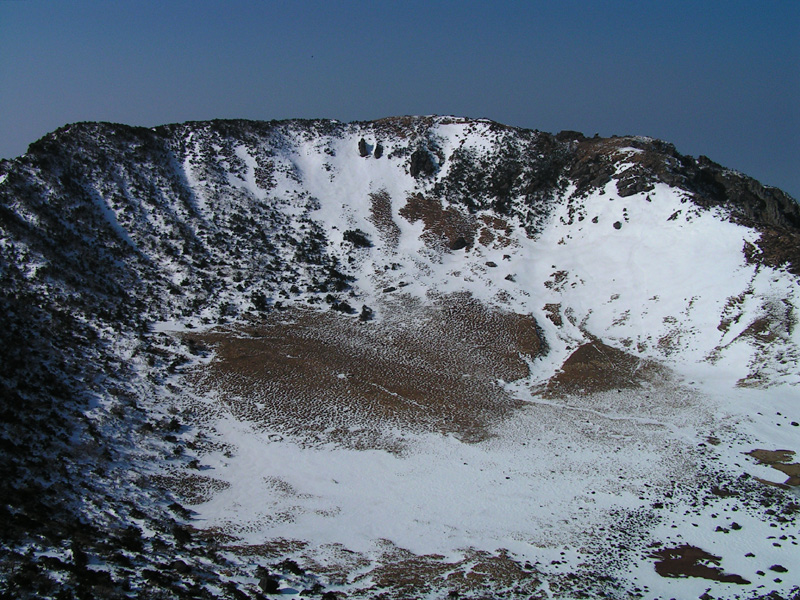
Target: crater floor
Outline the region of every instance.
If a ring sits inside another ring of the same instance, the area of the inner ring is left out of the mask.
[[[276,558],[289,556],[350,598],[409,592],[443,598],[448,593],[522,592],[534,597],[577,593],[686,597],[703,594],[711,582],[730,597],[752,597],[781,584],[760,574],[777,564],[796,570],[796,507],[777,489],[743,473],[757,461],[741,454],[749,444],[733,426],[734,417],[719,410],[723,399],[681,378],[664,366],[614,349],[597,340],[577,347],[549,381],[536,381],[543,345],[530,317],[496,310],[462,294],[426,303],[397,295],[381,312],[381,321],[363,321],[336,313],[302,309],[275,311],[252,325],[181,334],[193,346],[213,349],[212,357],[184,375],[183,411],[202,432],[199,471],[176,470],[167,481],[196,514],[193,523],[203,534],[218,539],[235,555]]]

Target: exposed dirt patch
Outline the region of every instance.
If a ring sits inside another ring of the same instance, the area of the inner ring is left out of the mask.
[[[181,473],[174,475],[156,475],[151,478],[155,484],[169,489],[179,496],[184,503],[191,505],[200,504],[210,499],[213,495],[230,487],[229,483],[206,476],[192,473]]]
[[[281,558],[289,555],[298,553],[308,547],[310,543],[299,540],[291,540],[280,538],[271,540],[265,543],[255,545],[230,543],[238,541],[236,537],[230,536],[223,536],[219,539],[214,539],[226,550],[235,553],[241,556],[257,556],[272,560]]]
[[[370,568],[374,566],[373,562],[363,554],[350,550],[343,545],[337,543],[312,546],[300,541],[292,541],[292,543],[301,544],[293,552],[288,545],[287,550],[276,556],[263,555],[267,558],[277,558],[291,555],[294,563],[301,565],[302,570],[315,574],[331,585],[344,586],[354,579],[365,578]],[[236,547],[230,545],[228,549],[240,553],[244,553],[238,548],[244,548],[246,553],[248,546]],[[255,546],[256,550],[261,546]]]
[[[487,227],[482,227],[479,234],[478,241],[481,245],[488,247],[493,243],[496,238],[495,234]]]
[[[523,404],[498,385],[497,380],[512,381],[529,375],[528,359],[541,352],[541,343],[533,317],[490,309],[467,296],[449,296],[430,306],[400,295],[382,321],[364,322],[334,313],[297,309],[269,315],[264,322],[244,330],[223,330],[192,336],[216,348],[217,358],[193,378],[202,391],[215,391],[237,418],[313,439],[339,442],[355,448],[386,447],[382,435],[388,427],[456,434],[466,442],[484,439],[488,426]]]
[[[330,544],[314,549],[301,545],[294,549],[285,541],[278,553],[273,545],[240,546],[228,545],[224,549],[243,556],[257,556],[267,561],[274,561],[291,553],[293,558],[269,566],[271,572],[286,571],[287,565],[294,574],[312,573],[322,583],[314,586],[316,593],[311,595],[321,594],[326,586],[343,587],[347,590],[326,597],[366,597],[376,600],[393,600],[397,598],[416,598],[428,596],[439,598],[472,598],[477,599],[521,597],[536,600],[557,597],[583,598],[596,597],[590,593],[614,588],[612,577],[588,571],[543,574],[539,564],[517,561],[505,550],[487,552],[471,548],[455,559],[436,554],[419,555],[397,546],[388,540],[378,540],[380,553],[372,559],[337,544]]]
[[[535,595],[541,583],[535,571],[526,568],[503,552],[495,554],[475,550],[469,551],[459,562],[449,562],[441,555],[428,555],[420,556],[399,548],[395,548],[383,557],[382,564],[369,573],[370,579],[374,582],[372,590],[378,593],[377,598],[417,597],[433,590],[448,589],[450,597],[458,597],[462,594],[473,594],[479,591],[493,590],[498,592],[512,588],[518,594],[536,598],[545,596]]]
[[[778,484],[758,478],[764,483],[784,488],[789,487],[800,486],[800,463],[792,463],[788,462],[794,457],[795,452],[790,450],[775,450],[773,451],[760,449],[756,449],[746,454],[752,457],[760,464],[770,466],[788,476],[788,479],[782,484]]]
[[[444,244],[448,249],[455,250],[473,246],[477,233],[476,219],[472,216],[452,207],[444,208],[440,200],[432,198],[426,198],[420,194],[416,194],[408,198],[406,205],[399,210],[400,214],[411,223],[421,220],[424,224],[423,238],[430,245],[434,247],[440,247]]]
[[[637,388],[644,382],[661,375],[663,368],[656,363],[642,359],[623,351],[613,348],[596,340],[581,346],[570,355],[564,363],[559,373],[552,377],[546,386],[545,395],[550,397],[568,394],[611,391],[609,390]]]
[[[381,190],[370,194],[370,220],[378,230],[382,241],[391,249],[396,249],[398,244],[401,232],[399,227],[393,219],[391,198],[385,190]]]
[[[547,288],[558,292],[563,290],[566,284],[569,272],[564,270],[560,270],[551,274],[550,279],[544,282],[544,286]]]
[[[765,226],[760,228],[761,236],[755,245],[746,243],[744,249],[744,253],[749,262],[756,264],[764,264],[778,268],[785,266],[790,273],[800,274],[800,232],[787,229]]]
[[[749,337],[763,343],[768,343],[773,341],[777,338],[777,334],[773,330],[773,321],[767,316],[762,316],[751,323],[738,337],[744,338]]]
[[[485,225],[480,228],[478,240],[479,243],[487,247],[493,244],[498,248],[505,248],[510,246],[512,242],[510,237],[513,232],[513,228],[507,220],[493,215],[480,215],[479,220]]]
[[[784,483],[785,485],[794,486],[800,486],[800,463],[791,463],[789,464],[778,464],[772,465],[773,468],[785,474],[789,477]]]
[[[655,571],[663,577],[696,577],[728,583],[743,584],[745,585],[751,583],[739,575],[725,573],[718,566],[722,558],[712,555],[697,547],[689,545],[682,545],[675,548],[666,548],[653,553],[649,557],[659,559],[655,564]]]
[[[790,450],[773,450],[755,449],[748,453],[747,454],[755,459],[759,464],[772,465],[779,463],[785,463],[792,459],[795,453]]]
[[[546,318],[554,324],[559,327],[563,325],[563,320],[561,314],[561,305],[558,303],[550,303],[544,305],[543,309],[545,313]]]

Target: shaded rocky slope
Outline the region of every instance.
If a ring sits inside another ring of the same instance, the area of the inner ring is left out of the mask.
[[[526,275],[525,243],[542,240],[555,220],[577,237],[592,220],[588,209],[601,195],[618,202],[648,202],[668,188],[683,208],[672,216],[709,215],[752,231],[740,244],[750,262],[790,278],[800,270],[800,208],[793,198],[705,159],[680,155],[669,143],[641,137],[587,138],[575,132],[542,133],[485,121],[438,117],[405,117],[349,124],[332,121],[210,121],[145,129],[105,123],[69,124],[32,144],[24,156],[0,164],[0,327],[2,419],[2,593],[12,597],[125,597],[131,594],[171,597],[231,597],[268,591],[262,571],[221,551],[225,536],[201,530],[161,474],[160,465],[196,471],[209,445],[190,410],[185,413],[184,369],[211,360],[213,347],[162,330],[253,325],[287,307],[331,311],[352,323],[389,323],[391,311],[419,302],[469,310],[472,297],[492,289],[479,303],[523,324],[519,358],[507,358],[514,367],[490,369],[491,356],[469,366],[488,382],[538,377],[522,364],[565,358],[581,343],[608,334],[618,351],[643,360],[663,359],[689,349],[691,333],[704,327],[700,320],[668,338],[670,322],[648,348],[634,334],[595,330],[589,315],[579,315],[583,298],[568,306],[569,290],[583,284],[554,266],[545,284]],[[789,381],[796,356],[794,297],[767,299],[753,291],[714,316],[721,327],[742,322],[742,332],[720,340],[713,359],[724,362],[740,347],[765,349],[749,363],[778,374],[741,377],[752,385]],[[482,333],[459,321],[464,330],[455,351],[466,354]],[[477,431],[488,416],[470,414],[465,421]],[[627,218],[602,223],[612,232],[628,225]],[[294,575],[311,588],[317,581],[312,575]],[[481,326],[497,327],[496,317],[480,317]],[[497,398],[511,407],[519,403],[499,391]],[[457,353],[442,364],[449,369],[460,362]],[[382,336],[379,331],[363,335],[372,344]],[[544,291],[560,300],[537,302]],[[442,377],[442,371],[432,367],[426,376]],[[777,497],[774,502],[785,508],[791,501]]]

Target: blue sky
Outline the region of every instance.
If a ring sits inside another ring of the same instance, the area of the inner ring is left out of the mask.
[[[100,120],[150,126],[171,122],[217,118],[266,119],[328,117],[343,120],[364,120],[403,114],[449,114],[490,118],[504,123],[554,132],[569,128],[587,133],[649,135],[673,142],[680,152],[709,158],[800,196],[800,2],[647,2],[367,2],[173,1],[55,2],[0,0],[0,158],[22,154],[29,143],[69,121]]]

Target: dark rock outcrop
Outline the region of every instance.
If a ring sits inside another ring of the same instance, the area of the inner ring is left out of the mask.
[[[363,136],[358,143],[358,147],[359,153],[361,157],[366,157],[370,154],[368,146]]]
[[[430,151],[424,148],[420,148],[411,154],[409,165],[409,171],[412,177],[416,178],[421,176],[425,177],[434,175],[438,168],[433,156]]]

